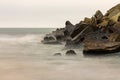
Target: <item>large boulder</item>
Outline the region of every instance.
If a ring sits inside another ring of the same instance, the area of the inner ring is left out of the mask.
[[[120,52],[120,42],[110,42],[106,41],[108,42],[104,41],[106,42],[100,41],[88,41],[90,42],[86,42],[84,45],[84,48],[83,53],[85,56],[88,55],[100,55],[112,53]]]
[[[80,43],[82,43],[86,38],[86,36],[92,32],[95,32],[93,31],[97,30],[97,26],[96,28],[94,25],[87,23],[86,24],[84,20],[82,23],[82,20],[81,22],[75,25],[75,27],[70,36],[66,41],[66,45],[64,46],[68,47],[72,46],[70,47],[74,46],[72,47],[76,46],[79,47]]]
[[[68,50],[66,53],[67,56],[70,56],[77,55],[75,51],[73,50]]]

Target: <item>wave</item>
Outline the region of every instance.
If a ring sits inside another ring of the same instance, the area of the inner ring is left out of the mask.
[[[44,35],[42,34],[37,35],[39,34],[27,34],[25,35],[0,35],[0,42],[19,42],[19,43],[23,42],[21,43],[26,42],[41,42],[41,40],[42,40]]]

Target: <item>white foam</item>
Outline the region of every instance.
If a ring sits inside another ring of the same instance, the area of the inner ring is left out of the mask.
[[[27,35],[18,36],[14,35],[0,35],[0,42],[15,42],[13,43],[18,42],[22,43],[27,42],[41,42],[41,40],[42,40],[44,35],[39,35],[29,34]]]

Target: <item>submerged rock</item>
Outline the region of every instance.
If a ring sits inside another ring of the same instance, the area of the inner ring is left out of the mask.
[[[55,53],[54,56],[62,56],[62,54],[60,53]]]
[[[66,53],[67,56],[70,56],[77,55],[75,51],[73,50],[68,50]]]
[[[44,37],[44,40],[41,41],[42,43],[47,44],[60,44],[62,43],[58,41],[54,35],[51,35],[49,34]]]

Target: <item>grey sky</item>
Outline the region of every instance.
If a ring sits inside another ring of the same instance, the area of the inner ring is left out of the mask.
[[[66,20],[70,20],[73,24],[77,23],[85,17],[91,17],[95,12],[95,11],[99,9],[100,10],[104,13],[110,8],[115,5],[119,3],[120,1],[120,0],[0,0],[0,27],[64,27],[64,24]]]

